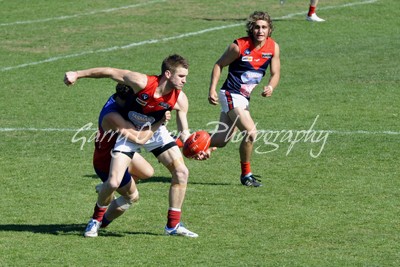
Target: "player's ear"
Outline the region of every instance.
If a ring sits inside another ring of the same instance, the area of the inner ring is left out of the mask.
[[[164,73],[165,77],[169,79],[172,75],[171,71],[170,70],[166,70]]]

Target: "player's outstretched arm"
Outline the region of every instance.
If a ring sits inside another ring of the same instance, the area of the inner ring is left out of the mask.
[[[64,83],[68,86],[75,84],[78,79],[85,78],[109,78],[120,83],[128,85],[132,87],[135,92],[139,91],[145,87],[147,83],[147,76],[144,74],[138,72],[134,72],[129,70],[120,69],[108,67],[100,67],[98,68],[92,68],[83,70],[73,71],[69,71],[65,73],[64,78]]]

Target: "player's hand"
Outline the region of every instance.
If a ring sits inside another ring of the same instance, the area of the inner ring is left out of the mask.
[[[72,85],[77,81],[78,77],[78,76],[77,72],[71,71],[67,72],[66,71],[64,78],[64,83],[68,86]]]
[[[211,147],[206,150],[208,151],[202,151],[198,153],[198,154],[193,157],[193,159],[198,160],[206,160],[210,158],[211,157],[211,153],[217,149],[216,147]]]
[[[209,103],[213,105],[218,105],[219,101],[218,100],[218,93],[217,95],[216,91],[210,91],[208,98]]]
[[[171,118],[171,112],[170,111],[166,111],[163,118],[164,123],[167,123]]]
[[[273,88],[272,86],[268,85],[269,86],[264,86],[264,87],[263,91],[261,95],[264,97],[271,97],[274,89]]]

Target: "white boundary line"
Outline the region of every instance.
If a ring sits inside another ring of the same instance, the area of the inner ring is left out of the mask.
[[[128,44],[123,46],[117,46],[95,50],[86,51],[74,54],[66,55],[59,56],[50,58],[40,61],[32,62],[14,66],[2,67],[0,71],[1,72],[27,67],[60,60],[65,59],[83,56],[85,55],[101,53],[110,52],[118,50],[127,49],[138,46],[149,44],[153,44],[193,36],[198,35],[209,32],[240,26],[243,26],[243,23],[237,23],[228,25],[210,28],[194,32],[187,33],[169,37],[159,39],[155,39],[143,41],[135,43]],[[377,2],[379,0],[369,0],[365,1],[350,3],[338,6],[329,6],[324,8],[320,8],[321,10],[326,9],[333,9],[346,7]],[[277,18],[272,19],[285,19],[300,15],[304,15],[306,12],[300,12],[291,14]],[[108,12],[114,11],[110,9]],[[96,11],[99,12],[106,12],[104,11]],[[74,15],[73,17],[79,15]]]
[[[8,26],[25,24],[29,24],[40,23],[59,20],[65,20],[80,17],[98,14],[101,13],[107,13],[121,10],[126,9],[134,8],[138,7],[157,3],[165,2],[168,0],[156,0],[154,1],[150,1],[146,3],[142,3],[125,6],[114,8],[100,10],[83,13],[67,16],[62,16],[49,18],[34,20],[19,21],[6,23],[1,23],[0,26]]]
[[[40,128],[28,127],[26,128],[0,128],[0,132],[76,132],[80,132],[97,131],[97,129],[93,128],[88,129],[84,128],[77,129],[71,128]],[[346,135],[400,135],[400,132],[396,131],[371,131],[361,130],[349,131],[329,130],[312,130],[318,132],[326,132],[331,134]],[[306,131],[304,130],[295,130],[259,130],[265,132],[289,132]]]

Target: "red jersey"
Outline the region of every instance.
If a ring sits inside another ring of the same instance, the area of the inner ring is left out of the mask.
[[[181,90],[173,89],[170,93],[161,96],[157,98],[154,95],[157,87],[158,87],[161,76],[151,76],[147,75],[148,80],[145,88],[141,90],[130,99],[125,106],[125,110],[127,110],[127,115],[125,115],[134,125],[140,128],[147,123],[155,124],[154,123],[163,119],[165,112],[173,109],[178,99]]]
[[[233,62],[229,66],[228,76],[221,89],[234,93],[240,94],[249,99],[252,91],[261,81],[264,76],[273,56],[275,52],[275,43],[272,38],[268,37],[263,47],[259,49],[255,49],[253,41],[250,37],[241,37],[233,42],[238,45],[240,52],[240,56]]]

